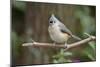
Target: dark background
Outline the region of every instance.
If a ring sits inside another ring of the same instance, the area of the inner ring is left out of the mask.
[[[22,44],[28,42],[32,42],[32,40],[34,40],[38,42],[53,42],[50,38],[49,34],[48,33],[48,21],[51,15],[52,14],[53,14],[63,23],[72,31],[72,33],[78,36],[83,39],[87,37],[84,33],[88,33],[88,34],[96,36],[96,6],[81,5],[67,4],[48,3],[30,2],[13,1],[11,5],[11,16],[12,20],[11,25],[11,60],[12,65],[22,65],[39,64],[44,64],[57,63],[61,63],[78,62],[95,61],[96,59],[95,48],[96,50],[96,43],[94,42],[85,43],[88,45],[85,45],[78,47],[72,49],[65,52],[64,53],[61,49],[53,48],[43,48],[27,47],[23,47]],[[74,42],[75,40],[70,39],[69,42],[70,43]]]

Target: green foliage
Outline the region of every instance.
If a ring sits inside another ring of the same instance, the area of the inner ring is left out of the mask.
[[[87,43],[90,44],[83,50],[83,54],[93,61],[96,59],[96,43],[92,41],[92,42]]]
[[[61,49],[59,53],[53,56],[53,63],[59,63],[68,62],[72,62],[72,60],[68,57],[72,56],[72,53],[67,51],[68,52],[64,52],[64,49]]]
[[[85,5],[82,9],[81,5],[80,7],[77,7],[77,9],[75,13],[75,17],[80,20],[80,21],[82,28],[82,32],[84,33],[85,32],[92,35],[95,35],[96,27],[95,29],[96,25],[95,16],[91,16],[91,12],[95,10],[91,10],[90,7],[86,6]],[[91,60],[95,60],[96,55],[95,51],[96,53],[96,43],[94,42],[89,42],[87,46],[86,44],[86,48],[85,48],[82,53],[85,57],[86,56]],[[85,37],[84,34],[83,36]],[[93,8],[93,7],[92,6],[92,8]]]
[[[13,3],[15,7],[23,11],[24,11],[26,7],[26,3],[24,2],[19,2],[17,1]]]
[[[14,32],[11,33],[11,38],[12,50],[12,55],[16,57],[17,58],[20,54],[20,53],[21,47],[20,49],[22,41],[21,40],[19,36]]]
[[[83,34],[85,32],[89,34],[95,34],[95,28],[96,24],[94,23],[96,23],[95,18],[95,16],[91,16],[91,11],[93,11],[89,9],[91,8],[87,6],[82,7],[84,6],[78,6],[77,8],[76,6],[75,16],[78,20],[79,18],[83,31],[82,30]]]

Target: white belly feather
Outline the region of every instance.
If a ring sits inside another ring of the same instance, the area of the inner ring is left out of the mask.
[[[58,43],[65,43],[68,39],[69,37],[70,36],[65,33],[61,32],[59,28],[58,27],[54,28],[49,26],[48,30],[51,38],[52,40]]]

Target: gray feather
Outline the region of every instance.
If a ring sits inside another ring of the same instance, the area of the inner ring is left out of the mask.
[[[70,35],[72,35],[72,32],[68,29],[67,28],[64,24],[60,23],[62,24],[59,24],[59,25],[61,32],[66,33]]]
[[[69,34],[69,35],[75,39],[80,40],[82,39],[78,37],[72,34],[72,33],[65,25],[61,23],[60,25],[59,23],[59,25],[61,32]]]
[[[72,35],[73,38],[78,40],[82,40],[82,39],[74,35]]]

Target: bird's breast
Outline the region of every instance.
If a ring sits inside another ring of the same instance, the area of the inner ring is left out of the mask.
[[[61,32],[59,28],[57,27],[51,27],[49,26],[48,30],[51,38],[52,40],[58,43],[63,43],[67,41],[69,37],[70,36],[66,33]]]

